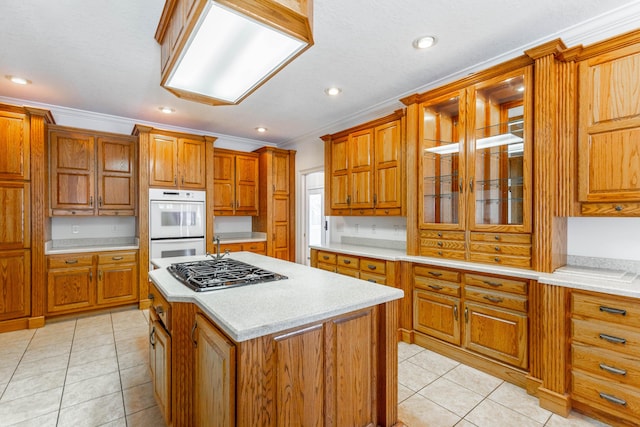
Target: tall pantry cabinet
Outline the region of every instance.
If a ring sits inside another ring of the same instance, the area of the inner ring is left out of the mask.
[[[45,204],[43,196],[45,192],[45,149],[47,125],[53,122],[51,115],[46,111],[0,104],[0,160],[0,332],[43,325],[44,277]]]

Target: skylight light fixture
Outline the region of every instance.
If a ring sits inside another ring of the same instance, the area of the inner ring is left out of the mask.
[[[419,38],[418,38],[413,41],[413,47],[417,49],[426,49],[431,47],[435,45],[437,41],[436,37],[434,36],[424,36]]]
[[[155,36],[162,46],[164,69],[162,73],[161,85],[180,97],[214,105],[237,104],[313,44],[310,17],[312,0],[297,0],[285,2],[274,0],[196,0],[191,13],[178,10],[182,5],[175,6],[176,1],[168,0]],[[177,40],[167,40],[173,38],[171,25],[183,25]],[[175,43],[175,50],[170,49],[165,53],[165,43]],[[184,23],[170,21],[183,18],[183,13],[188,17]]]

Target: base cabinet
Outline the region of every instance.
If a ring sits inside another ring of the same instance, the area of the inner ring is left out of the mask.
[[[25,317],[31,315],[31,281],[30,250],[26,249],[24,250],[0,251],[0,321]]]
[[[167,425],[171,424],[171,344],[171,338],[169,334],[154,311],[150,309],[149,328],[150,326],[149,339],[149,363],[154,395],[160,411]]]

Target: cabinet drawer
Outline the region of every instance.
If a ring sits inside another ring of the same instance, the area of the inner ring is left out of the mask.
[[[227,251],[232,252],[239,252],[243,250],[243,244],[241,243],[228,243],[226,244],[221,244],[220,247],[220,252],[223,253]]]
[[[449,282],[442,281],[421,276],[414,276],[414,284],[415,288],[419,289],[423,289],[432,292],[440,294],[445,295],[456,297],[460,297],[461,291],[460,292],[461,287],[457,284]]]
[[[632,355],[638,355],[640,351],[640,332],[634,329],[613,324],[591,320],[574,319],[571,320],[573,340],[601,348]]]
[[[640,304],[636,302],[625,301],[612,297],[600,294],[596,296],[572,291],[571,300],[572,305],[571,310],[572,314],[624,325],[636,327],[640,327]]]
[[[636,426],[640,418],[640,392],[634,388],[618,384],[609,380],[605,380],[577,371],[572,371],[572,379],[571,384],[572,398],[587,403],[588,405],[632,422]]]
[[[465,251],[449,250],[433,248],[421,247],[420,250],[420,255],[429,257],[442,258],[452,259],[465,260]]]
[[[640,358],[585,345],[580,343],[574,342],[571,347],[571,354],[572,368],[589,372],[597,376],[632,386],[636,387],[640,387]]]
[[[516,294],[527,295],[528,282],[520,280],[502,278],[490,276],[486,276],[477,274],[465,274],[465,283],[469,285],[505,292],[518,293]]]
[[[359,278],[360,274],[359,270],[354,269],[350,267],[347,267],[339,265],[336,267],[336,272],[340,274],[352,277]]]
[[[515,244],[493,243],[478,243],[472,242],[470,245],[470,251],[477,252],[500,255],[510,255],[531,257],[531,246],[526,244],[520,245]]]
[[[470,286],[466,286],[464,290],[465,298],[469,300],[504,308],[527,313],[527,298],[525,297],[502,292],[490,291]]]
[[[124,263],[131,263],[136,262],[137,257],[135,252],[116,252],[112,253],[102,253],[98,255],[98,263],[101,264]]]
[[[152,282],[149,285],[149,298],[151,301],[151,305],[149,310],[154,312],[164,325],[167,330],[171,332],[171,307],[167,300],[155,286]]]
[[[265,252],[266,250],[266,242],[262,241],[258,241],[260,242],[247,242],[242,244],[242,247],[244,251],[257,252]]]
[[[317,268],[328,271],[332,272],[336,272],[336,265],[334,264],[329,264],[321,262],[318,262],[317,264]]]
[[[446,240],[442,239],[438,240],[434,239],[421,239],[421,248],[430,249],[436,249],[457,250],[464,251],[465,247],[464,241],[454,240]]]
[[[59,268],[63,268],[83,266],[91,266],[93,263],[93,255],[87,255],[68,254],[64,255],[54,255],[48,256],[48,269]]]
[[[470,232],[470,241],[484,242],[526,244],[531,244],[531,234],[520,234],[498,233],[490,233]]]
[[[359,259],[358,257],[350,256],[340,254],[338,255],[337,256],[337,265],[354,269],[359,269]]]
[[[319,263],[320,262],[321,262],[329,264],[336,264],[336,258],[337,258],[335,253],[326,252],[322,251],[318,251],[317,259]]]
[[[627,216],[640,216],[640,203],[581,203],[581,214],[585,216],[608,216],[612,217]]]
[[[420,239],[434,239],[455,240],[464,241],[465,237],[465,232],[457,231],[447,231],[425,230],[420,231]]]
[[[414,266],[414,276],[423,276],[424,278],[428,278],[442,280],[459,283],[461,280],[461,275],[459,272],[431,267],[427,266]]]
[[[366,271],[361,271],[359,275],[360,279],[379,284],[386,285],[386,277],[387,276],[378,274],[370,273]]]
[[[386,262],[382,260],[379,260],[367,258],[360,258],[360,270],[364,272],[373,273],[377,274],[382,275],[386,274]]]
[[[531,268],[531,257],[522,257],[499,255],[471,252],[469,257],[471,261],[478,262],[501,265],[526,268]]]

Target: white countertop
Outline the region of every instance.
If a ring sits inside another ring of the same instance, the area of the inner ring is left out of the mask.
[[[128,250],[139,250],[139,239],[134,237],[130,238],[116,238],[76,239],[57,240],[47,241],[45,244],[45,255],[61,254],[94,252]]]
[[[217,233],[214,235],[220,237],[220,241],[222,244],[231,243],[240,243],[262,241],[267,241],[266,233],[262,232],[230,232],[228,233]]]
[[[629,297],[640,298],[640,275],[627,271],[571,266],[565,266],[552,273],[543,273],[532,270],[439,258],[406,255],[403,251],[366,246],[350,245],[333,243],[322,246],[311,246],[312,249],[327,250],[351,255],[371,257],[392,261],[403,261],[490,274],[504,275],[514,277],[535,280],[541,283]]]
[[[149,276],[169,302],[191,302],[196,304],[232,339],[239,342],[301,326],[360,309],[402,298],[404,294],[402,290],[312,268],[306,266],[248,252],[232,253],[231,258],[241,261],[287,276],[289,279],[205,292],[194,292],[175,279],[165,268],[172,263],[206,259],[204,256],[155,259],[151,263],[162,268],[149,272]]]

